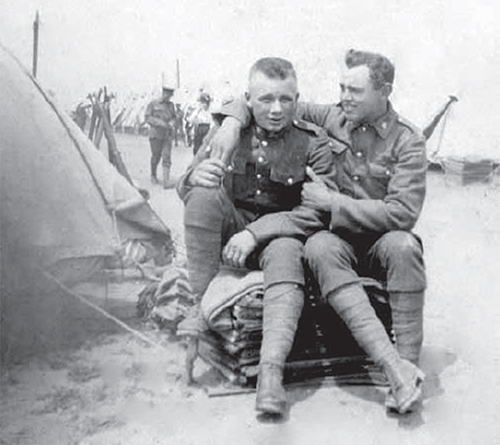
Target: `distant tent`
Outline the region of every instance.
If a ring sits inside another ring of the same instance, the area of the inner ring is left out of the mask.
[[[155,93],[149,93],[137,94],[131,93],[121,100],[116,100],[112,102],[112,125],[116,130],[131,133],[143,133],[147,128],[145,120],[145,113],[148,103],[155,98]]]
[[[2,278],[9,278],[8,272],[17,260],[36,265],[37,269],[48,271],[63,282],[70,282],[84,278],[113,258],[117,258],[125,243],[132,240],[143,242],[160,250],[171,243],[170,232],[138,191],[114,168],[68,116],[58,108],[53,101],[5,48],[0,45],[0,104],[1,192],[1,256]]]
[[[463,185],[479,182],[488,182],[495,179],[498,174],[500,163],[500,157],[498,153],[498,140],[485,132],[470,131],[469,126],[473,124],[468,115],[473,108],[461,102],[453,107],[449,107],[459,99],[454,96],[450,96],[444,107],[440,110],[423,130],[424,135],[428,140],[427,145],[430,170],[443,170],[450,184]],[[437,133],[435,137],[430,138],[433,133]],[[445,127],[448,122],[448,127],[445,132]],[[477,114],[473,109],[473,113]]]

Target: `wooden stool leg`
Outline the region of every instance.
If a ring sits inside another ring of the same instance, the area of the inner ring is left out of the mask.
[[[187,384],[190,385],[196,382],[195,381],[193,375],[194,368],[194,364],[198,354],[198,338],[190,336],[189,335],[188,340],[185,363],[186,371]]]

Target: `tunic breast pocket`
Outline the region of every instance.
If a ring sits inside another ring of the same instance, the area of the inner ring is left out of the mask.
[[[305,181],[305,168],[280,168],[276,167],[271,170],[270,175],[270,179],[275,182],[278,182],[287,185],[293,185],[297,183]]]
[[[377,196],[385,196],[389,182],[394,174],[394,168],[393,164],[387,163],[387,164],[369,163],[369,176],[372,188],[372,192]]]
[[[389,163],[385,164],[371,163],[369,165],[369,174],[373,177],[380,181],[385,182],[389,181],[393,175],[394,171],[394,166]]]

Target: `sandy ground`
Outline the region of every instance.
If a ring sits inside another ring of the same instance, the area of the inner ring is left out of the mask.
[[[71,297],[29,303],[33,316],[26,321],[26,330],[36,337],[39,347],[23,356],[22,360],[11,359],[2,368],[0,443],[44,445],[67,444],[90,445],[169,445],[276,444],[299,445],[346,444],[491,445],[500,444],[500,304],[500,272],[498,256],[500,251],[500,186],[492,184],[457,185],[441,174],[430,172],[428,198],[417,231],[424,239],[429,282],[426,305],[425,332],[422,366],[427,375],[421,411],[403,416],[390,415],[383,409],[384,389],[371,386],[298,385],[288,390],[291,405],[289,415],[280,422],[270,422],[258,417],[254,410],[254,393],[210,398],[206,389],[221,386],[219,375],[198,360],[195,372],[200,386],[188,388],[183,379],[184,346],[153,326],[143,324],[135,316],[136,295],[145,283],[133,275],[107,279],[107,287],[101,282],[84,283],[79,289],[93,301],[134,328],[149,336],[159,346],[151,347]],[[182,233],[182,205],[172,190],[166,191],[149,183],[149,145],[145,137],[117,135],[118,146],[134,179],[151,192],[151,204],[172,231],[179,253],[176,261],[183,262]],[[179,176],[191,158],[190,151],[181,145],[173,152],[174,176]],[[40,314],[52,314],[42,323],[37,323]]]

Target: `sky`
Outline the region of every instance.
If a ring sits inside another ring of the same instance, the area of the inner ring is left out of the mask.
[[[176,83],[176,59],[180,68],[181,88],[176,94],[179,99],[186,88],[194,91],[203,86],[216,93],[223,90],[239,93],[245,91],[248,68],[259,57],[276,55],[291,60],[297,69],[302,99],[323,103],[332,103],[338,100],[338,78],[343,55],[350,48],[366,49],[386,54],[396,64],[396,80],[392,99],[397,111],[420,127],[424,126],[445,103],[450,94],[459,98],[448,116],[444,137],[432,137],[452,151],[499,152],[500,130],[500,28],[496,3],[491,0],[464,2],[437,0],[364,0],[336,1],[316,0],[312,2],[269,0],[194,0],[187,2],[166,0],[0,0],[0,42],[13,52],[30,71],[32,62],[33,23],[37,9],[40,15],[38,79],[46,89],[50,89],[65,108],[70,109],[89,94],[104,86],[118,95],[159,90],[162,82]]]

